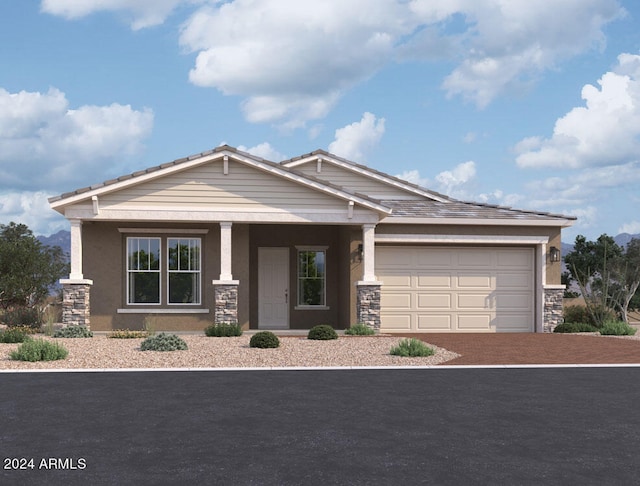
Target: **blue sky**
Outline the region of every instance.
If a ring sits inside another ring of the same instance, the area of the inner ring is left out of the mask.
[[[534,2],[527,0],[328,0],[317,2],[294,0],[86,0],[0,1],[0,223],[23,222],[40,235],[67,228],[66,220],[48,208],[48,197],[228,143],[276,162],[321,148],[460,199],[578,216],[578,222],[563,233],[563,241],[572,241],[578,233],[594,239],[601,234],[640,233],[640,5],[634,0],[561,0]]]

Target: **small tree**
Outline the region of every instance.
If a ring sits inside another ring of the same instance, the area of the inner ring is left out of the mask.
[[[49,247],[41,244],[26,225],[12,222],[8,225],[0,225],[0,306],[3,310],[18,308],[36,308],[43,303],[53,285],[69,271],[65,256],[59,247]]]
[[[640,240],[632,240],[627,246],[626,250],[615,243],[612,237],[603,234],[595,242],[587,241],[585,237],[580,234],[576,239],[574,249],[565,256],[565,260],[572,278],[578,283],[588,310],[597,325],[601,327],[608,314],[607,308],[619,311],[623,320],[628,323],[628,309],[640,285]]]

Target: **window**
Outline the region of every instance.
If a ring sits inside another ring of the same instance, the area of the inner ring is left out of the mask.
[[[188,239],[168,238],[168,304],[200,304],[200,239]]]
[[[127,237],[127,304],[131,305],[144,304],[196,305],[201,303],[201,240],[196,238]],[[161,248],[166,244],[166,262],[162,261],[162,256]],[[166,281],[166,297],[162,297],[163,293],[161,289],[165,286]]]
[[[314,249],[303,249],[298,251],[298,306],[325,306],[326,284],[325,271],[326,251]]]
[[[127,238],[127,283],[128,289],[127,291],[129,304],[160,304],[160,238]]]

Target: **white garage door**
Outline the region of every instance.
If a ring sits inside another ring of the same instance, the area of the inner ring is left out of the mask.
[[[376,275],[383,283],[381,290],[381,331],[445,332],[533,332],[534,325],[534,250],[529,248],[384,247],[376,246]]]

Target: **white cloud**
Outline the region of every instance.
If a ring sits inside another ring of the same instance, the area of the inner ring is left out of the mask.
[[[329,152],[356,162],[365,162],[367,154],[377,145],[385,131],[385,118],[377,118],[373,113],[365,112],[361,120],[336,130],[335,135],[335,139],[329,146]]]
[[[79,183],[86,184],[88,177],[95,183],[97,178],[115,175],[124,167],[128,157],[137,153],[142,147],[142,140],[150,134],[153,126],[153,114],[150,110],[136,111],[128,105],[91,106],[87,105],[71,110],[64,93],[52,87],[47,93],[29,92],[10,93],[0,87],[0,190],[6,188],[41,189],[45,188],[68,189]]]
[[[271,146],[268,142],[264,142],[253,147],[248,148],[242,145],[238,146],[238,150],[243,151],[270,161],[278,162],[287,159],[287,157],[279,152]]]
[[[198,53],[189,78],[195,85],[215,88],[224,94],[243,97],[241,106],[247,120],[258,123],[274,123],[290,128],[303,127],[306,122],[323,118],[349,89],[374,75],[378,71],[393,62],[447,60],[459,63],[441,84],[449,97],[460,96],[484,107],[503,92],[527,83],[563,60],[604,44],[603,26],[625,13],[617,0],[557,0],[552,4],[527,0],[324,0],[320,2],[301,2],[297,0],[136,0],[42,0],[42,11],[72,19],[105,10],[130,17],[134,30],[161,23],[180,6],[190,13],[180,32],[180,43],[187,52]]]
[[[41,191],[29,191],[21,192],[9,191],[4,193],[0,193],[0,224],[7,224],[12,221],[21,223],[26,225],[36,234],[42,234],[46,235],[54,233],[62,229],[68,229],[68,221],[56,212],[51,210],[48,203],[48,197],[54,195]]]
[[[452,171],[444,171],[436,175],[435,179],[438,184],[438,191],[453,197],[466,198],[468,194],[465,188],[466,185],[476,177],[476,166],[474,161],[468,161],[457,165]]]
[[[640,221],[634,221],[636,220],[629,222],[624,224],[619,228],[618,233],[639,234],[640,232]]]
[[[418,170],[408,170],[394,176],[404,180],[420,186],[424,188],[428,188],[431,184],[430,180],[421,176]]]
[[[109,11],[124,14],[131,24],[131,29],[136,30],[162,24],[171,13],[182,4],[201,4],[205,0],[77,0],[41,0],[41,11],[46,13],[63,17],[67,19],[75,19],[87,16],[97,12]]]
[[[514,149],[518,155],[516,161],[520,167],[552,167],[573,168],[603,166],[612,166],[637,160],[640,152],[640,55],[623,54],[618,57],[618,64],[613,71],[605,73],[598,82],[600,88],[587,84],[582,90],[582,97],[585,101],[585,106],[574,108],[564,116],[556,121],[552,137],[548,139],[537,137],[531,137],[521,140]]]

